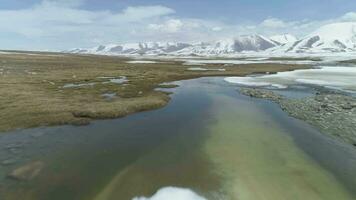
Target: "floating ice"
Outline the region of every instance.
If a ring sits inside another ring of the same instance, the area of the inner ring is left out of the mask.
[[[206,200],[205,198],[200,196],[189,189],[173,187],[164,187],[166,188],[162,188],[151,197],[136,197],[131,200]]]

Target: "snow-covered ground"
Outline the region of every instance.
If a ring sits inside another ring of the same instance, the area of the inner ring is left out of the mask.
[[[261,87],[270,87],[279,89],[283,89],[293,85],[302,84],[316,86],[320,86],[332,89],[342,90],[343,91],[352,93],[356,93],[356,67],[322,67],[318,68],[312,69],[299,70],[288,72],[281,72],[276,74],[259,76],[255,77],[229,77],[224,79],[228,82],[246,86]]]

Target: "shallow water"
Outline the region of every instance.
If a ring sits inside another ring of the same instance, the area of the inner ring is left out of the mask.
[[[88,126],[81,127],[67,126],[21,130],[0,135],[0,161],[14,159],[14,164],[0,166],[0,199],[47,200],[65,199],[124,200],[142,196],[149,197],[158,191],[168,192],[160,189],[170,186],[190,189],[177,191],[188,192],[193,197],[199,196],[208,199],[237,199],[241,200],[258,199],[308,199],[314,200],[321,199],[355,199],[356,173],[356,151],[319,133],[318,131],[304,123],[289,117],[274,104],[263,100],[256,100],[239,95],[234,87],[224,82],[222,78],[203,78],[194,80],[179,82],[180,87],[168,90],[173,91],[172,100],[167,107],[158,110],[135,114],[121,119],[97,121]],[[19,181],[6,178],[6,174],[15,168],[29,162],[40,160],[45,163],[45,167],[37,177],[28,181]]]

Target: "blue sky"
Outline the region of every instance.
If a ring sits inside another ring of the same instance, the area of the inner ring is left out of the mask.
[[[77,47],[88,47],[100,44],[148,41],[181,41],[192,42],[202,40],[214,40],[224,38],[232,38],[237,35],[254,33],[263,34],[267,36],[284,33],[290,33],[300,37],[325,24],[343,21],[356,21],[356,4],[354,0],[308,0],[218,0],[100,0],[0,0],[0,49],[38,49],[59,50]]]

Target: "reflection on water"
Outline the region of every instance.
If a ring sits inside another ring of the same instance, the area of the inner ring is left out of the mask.
[[[178,194],[210,199],[279,199],[354,199],[347,188],[356,187],[355,176],[351,171],[356,171],[356,166],[352,160],[356,158],[355,149],[348,149],[346,156],[343,144],[331,143],[324,144],[328,139],[306,124],[288,117],[275,106],[267,101],[250,99],[239,95],[234,88],[230,86],[220,78],[203,78],[194,80],[180,82],[181,87],[169,90],[173,91],[172,100],[167,107],[158,110],[135,114],[122,119],[98,121],[88,126],[82,127],[65,126],[24,130],[0,135],[0,162],[6,161],[0,168],[0,199],[13,200],[42,200],[85,199],[104,200],[131,199],[135,197],[143,199],[159,200],[162,195]],[[36,177],[26,181],[9,179],[5,176],[14,169],[32,161],[40,161],[44,163],[44,167]],[[174,190],[167,190],[167,186],[173,186]],[[347,171],[347,176],[341,174],[342,170]]]

